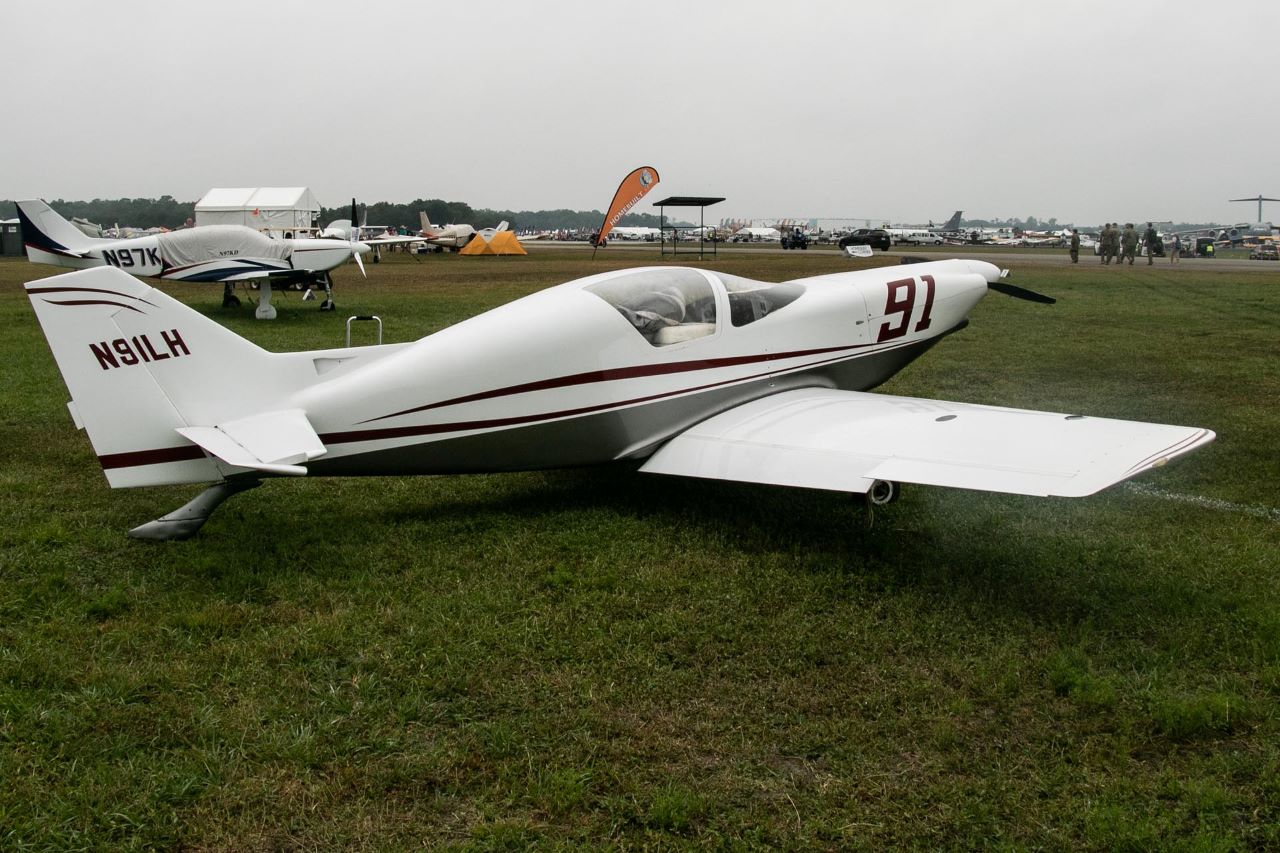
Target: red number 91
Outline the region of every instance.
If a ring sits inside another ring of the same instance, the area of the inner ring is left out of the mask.
[[[888,281],[884,314],[886,321],[880,327],[876,343],[893,340],[906,335],[916,299],[916,280],[912,278]],[[925,289],[925,301],[920,320],[916,324],[913,331],[918,332],[926,330],[930,327],[930,317],[935,295],[935,280],[930,274],[919,277]]]

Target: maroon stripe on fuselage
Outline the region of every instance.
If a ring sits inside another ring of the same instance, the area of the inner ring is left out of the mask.
[[[609,381],[639,378],[781,360],[835,352],[845,352],[860,349],[869,345],[844,345],[808,350],[706,359],[674,363],[642,365],[586,372],[499,388],[414,407],[360,422],[368,423],[404,415],[452,405],[536,391]]]
[[[761,378],[769,374],[765,372],[744,377],[737,377],[626,400],[602,403],[578,408],[493,419],[324,433],[318,436],[324,444],[353,443],[517,426],[617,409]],[[204,459],[205,453],[196,445],[112,454],[98,457],[104,469]],[[784,354],[708,360],[708,362],[750,363],[817,353],[858,350],[870,345],[852,345]],[[811,369],[859,357],[843,355],[804,365],[788,372]],[[922,341],[909,341],[879,348],[875,352],[885,352],[918,344]],[[696,364],[700,362],[687,362],[681,364]],[[636,375],[652,375],[642,372]]]
[[[603,403],[578,408],[503,418],[446,423],[347,431],[323,434],[318,437],[325,443],[349,443],[400,438],[444,433],[516,426],[616,409],[757,379],[767,376],[768,372],[742,377],[735,377],[697,386],[687,387],[637,398]],[[796,370],[810,369],[848,360],[849,356],[839,356],[804,365]],[[771,360],[765,356],[720,360],[741,363]],[[862,344],[849,347],[835,347],[809,351],[815,353],[843,350],[860,349]],[[880,349],[886,352],[909,344],[901,344]],[[804,353],[792,353],[779,356],[784,358]]]
[[[323,434],[319,436],[323,443],[349,443],[463,431],[486,429],[514,426],[605,411],[707,389],[735,382],[740,380],[726,380],[724,381],[622,401],[604,403],[572,409],[503,418],[449,423],[350,431]]]
[[[104,470],[194,460],[205,458],[203,450],[195,445],[99,455],[99,460]]]

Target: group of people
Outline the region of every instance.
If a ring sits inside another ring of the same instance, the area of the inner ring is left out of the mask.
[[[1130,265],[1134,264],[1140,239],[1145,247],[1149,265],[1153,264],[1155,255],[1164,251],[1162,240],[1151,222],[1147,223],[1146,229],[1140,237],[1133,223],[1126,223],[1122,231],[1118,223],[1105,223],[1098,239],[1100,262],[1108,266],[1114,258],[1118,265],[1127,261]],[[1070,241],[1070,256],[1073,263],[1077,263],[1080,243],[1078,229],[1073,229]],[[1172,264],[1178,261],[1181,249],[1181,238],[1175,235],[1170,255]]]

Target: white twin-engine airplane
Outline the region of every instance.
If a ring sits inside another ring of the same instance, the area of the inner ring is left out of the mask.
[[[177,539],[194,535],[220,501],[271,476],[447,474],[524,470],[635,460],[648,472],[864,493],[872,505],[892,501],[901,482],[1047,496],[1085,496],[1212,441],[1210,430],[865,393],[966,323],[968,314],[990,288],[1028,297],[1039,296],[1004,283],[997,267],[981,261],[947,260],[813,277],[772,284],[701,269],[656,267],[608,272],[551,287],[409,343],[282,354],[268,352],[115,267],[87,270],[27,283],[27,292],[70,392],[73,419],[86,430],[111,487],[217,482],[185,507],[130,532],[138,538]]]
[[[311,297],[310,284],[322,285],[326,296],[320,310],[333,310],[331,270],[354,258],[364,272],[360,255],[370,250],[368,246],[355,240],[312,239],[272,239],[244,225],[206,225],[159,234],[123,239],[90,238],[40,200],[17,201],[22,236],[31,262],[81,269],[111,265],[134,275],[177,281],[224,283],[223,307],[240,305],[233,291],[235,281],[256,281],[260,288],[255,317],[274,320],[277,312],[271,304],[271,284],[304,284],[308,289],[304,299]]]

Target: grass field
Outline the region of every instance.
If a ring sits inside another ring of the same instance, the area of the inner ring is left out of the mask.
[[[628,467],[468,477],[274,481],[230,500],[193,541],[162,544],[129,541],[124,531],[184,503],[199,487],[111,491],[67,412],[65,390],[20,284],[54,269],[0,261],[4,420],[0,446],[0,849],[332,849],[594,847],[1132,849],[1235,850],[1280,848],[1280,273],[1214,271],[1211,264],[1101,271],[1096,265],[1015,268],[1012,281],[1060,298],[1050,307],[990,295],[971,322],[884,387],[896,393],[1204,426],[1218,431],[1216,444],[1093,498],[1067,501],[912,487],[869,528],[851,496],[639,475]],[[164,285],[164,290],[276,351],[341,345],[347,314],[380,313],[388,341],[408,340],[566,278],[647,261],[644,254],[545,250],[524,258],[392,257],[360,280],[352,267],[339,272],[335,315],[286,295],[272,324],[218,308],[218,287]],[[850,268],[849,259],[803,253],[725,255],[713,267],[770,281]]]

